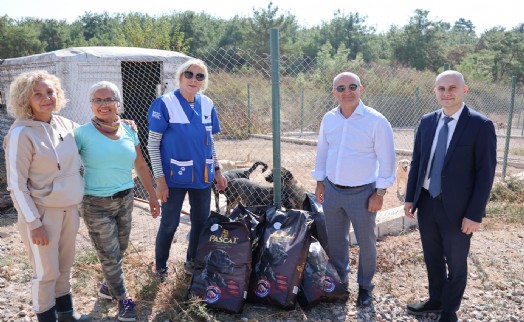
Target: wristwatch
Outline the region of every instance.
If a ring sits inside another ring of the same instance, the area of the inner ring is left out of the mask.
[[[385,189],[376,188],[375,191],[378,196],[384,196],[386,194],[387,190]]]

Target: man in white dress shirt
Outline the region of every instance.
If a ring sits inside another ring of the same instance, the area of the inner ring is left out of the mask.
[[[373,277],[376,270],[376,247],[375,224],[376,214],[382,207],[386,189],[392,185],[395,179],[395,154],[392,128],[387,119],[376,110],[363,104],[360,98],[364,89],[357,74],[343,71],[334,78],[332,92],[339,105],[324,115],[319,132],[315,168],[312,174],[317,181],[315,195],[323,205],[328,235],[328,254],[344,283],[348,286],[350,269],[349,264],[349,232],[351,223],[360,249],[357,280],[359,287],[357,306],[364,307],[372,304]]]

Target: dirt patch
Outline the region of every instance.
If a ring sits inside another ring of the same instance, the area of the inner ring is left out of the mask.
[[[427,278],[423,261],[419,235],[417,230],[404,231],[400,236],[383,237],[378,243],[378,270],[375,277],[374,306],[368,309],[357,309],[354,304],[357,296],[356,274],[358,247],[351,247],[352,271],[350,282],[352,291],[347,302],[327,304],[323,303],[305,312],[297,306],[294,310],[286,311],[262,305],[246,305],[242,314],[228,314],[208,309],[184,298],[188,288],[189,278],[180,270],[187,246],[185,235],[189,228],[187,216],[183,216],[177,241],[173,244],[170,261],[173,272],[165,284],[158,284],[151,275],[154,246],[154,236],[158,221],[148,217],[143,204],[137,202],[131,246],[124,267],[129,290],[137,302],[138,321],[181,321],[198,320],[245,321],[434,321],[436,316],[431,314],[416,319],[405,312],[405,304],[427,297]],[[467,289],[459,315],[465,321],[524,321],[524,235],[523,224],[501,224],[497,218],[487,218],[479,232],[475,234],[469,261],[470,273]],[[0,214],[0,321],[37,321],[31,310],[29,296],[31,272],[16,226],[16,215],[12,212]],[[90,313],[96,321],[113,321],[116,315],[116,303],[97,298],[98,283],[102,280],[100,270],[83,224],[78,237],[77,257],[73,275],[73,289],[76,308],[83,313]]]
[[[305,190],[314,194],[316,182],[311,173],[314,167],[316,152],[316,146],[311,138],[300,143],[281,142],[281,166],[289,170]],[[245,161],[248,159],[252,162],[259,160],[269,164],[269,169],[273,168],[273,150],[272,141],[263,139],[253,138],[246,140],[217,140],[216,147],[219,159],[223,159],[235,161]],[[404,188],[397,190],[397,183],[396,180],[384,198],[383,210],[389,209],[403,205],[404,197]],[[263,176],[260,172],[256,171],[252,174],[251,179],[263,184],[271,185],[264,180]],[[398,155],[399,160],[405,157]],[[348,167],[352,166],[348,164]]]

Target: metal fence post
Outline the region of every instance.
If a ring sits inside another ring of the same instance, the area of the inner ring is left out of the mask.
[[[271,53],[271,64],[272,86],[272,119],[273,141],[273,163],[274,171],[273,175],[274,195],[274,204],[279,208],[281,204],[281,158],[280,135],[280,85],[279,62],[279,28],[272,28],[270,31]]]
[[[512,76],[511,96],[510,105],[510,109],[508,117],[508,124],[506,134],[506,139],[504,151],[504,158],[502,168],[502,180],[504,180],[505,182],[506,172],[507,162],[509,150],[510,137],[511,135],[512,121],[514,106],[515,94],[517,77],[516,76]]]
[[[303,133],[304,117],[304,89],[302,89],[301,92],[301,102],[300,106],[301,106],[300,124],[300,131],[301,135]]]
[[[248,122],[248,135],[252,134],[251,133],[251,112],[250,95],[250,83],[248,83],[247,86],[247,104]]]

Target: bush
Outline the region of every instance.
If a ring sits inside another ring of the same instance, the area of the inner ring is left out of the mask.
[[[495,183],[491,192],[490,201],[495,202],[499,202],[524,203],[524,182],[516,177],[510,176],[504,181],[500,181]]]

